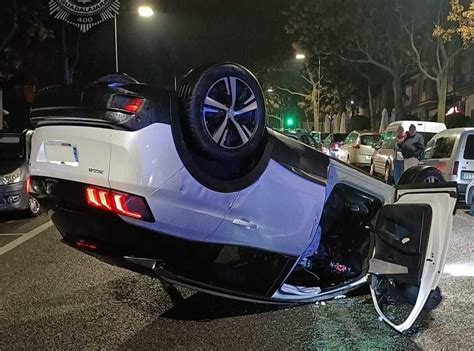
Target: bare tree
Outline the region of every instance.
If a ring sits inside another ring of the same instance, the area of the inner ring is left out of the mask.
[[[448,72],[453,65],[456,58],[465,48],[460,37],[452,37],[457,32],[453,32],[449,38],[443,38],[443,35],[439,34],[438,30],[446,25],[448,15],[445,10],[446,6],[444,0],[439,0],[436,16],[431,23],[424,22],[425,24],[416,17],[412,18],[412,22],[410,26],[404,24],[404,28],[408,36],[411,49],[414,54],[414,59],[419,69],[424,76],[435,82],[438,100],[437,117],[439,122],[445,122],[447,92],[448,90]],[[420,14],[426,18],[426,12],[427,4],[421,8],[426,10]],[[432,24],[434,21],[434,29]]]
[[[76,34],[75,38],[73,40],[73,50],[69,49],[68,44],[67,36],[66,23],[62,23],[61,32],[61,41],[63,68],[63,75],[65,84],[72,84],[74,76],[74,73],[78,64],[80,56],[80,51],[81,31],[73,29]]]

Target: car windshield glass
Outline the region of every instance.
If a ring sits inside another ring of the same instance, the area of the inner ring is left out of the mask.
[[[23,146],[21,142],[21,138],[18,136],[14,136],[0,135],[0,161],[10,161],[19,160],[24,157]]]
[[[456,139],[457,138],[453,136],[451,137],[442,137],[437,139],[434,145],[434,150],[432,155],[431,158],[450,158]]]
[[[469,160],[473,160],[474,158],[474,135],[470,134],[472,135],[469,135],[466,141],[464,153],[464,158]]]
[[[422,135],[424,139],[425,145],[436,135],[436,133],[422,132],[416,132]]]
[[[379,142],[380,138],[380,136],[378,135],[365,135],[361,136],[361,144],[371,146]]]

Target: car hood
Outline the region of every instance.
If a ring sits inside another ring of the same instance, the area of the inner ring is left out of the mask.
[[[22,167],[23,166],[25,161],[21,159],[17,160],[4,162],[0,162],[0,175],[6,175],[11,173],[15,170]]]

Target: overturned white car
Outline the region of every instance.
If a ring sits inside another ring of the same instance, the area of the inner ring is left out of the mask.
[[[375,308],[385,321],[400,332],[410,328],[438,283],[445,261],[457,195],[455,183],[410,184],[438,170],[428,167],[413,168],[400,182],[408,184],[393,187],[298,142],[266,128],[263,95],[258,82],[250,72],[237,64],[216,64],[195,69],[187,75],[178,93],[148,86],[123,75],[107,76],[83,88],[67,87],[46,89],[39,94],[33,106],[31,120],[37,128],[32,141],[31,170],[31,190],[50,211],[52,220],[66,241],[79,248],[120,257],[149,268],[167,282],[226,297],[268,303],[307,303],[336,297],[369,282]],[[409,290],[413,301],[403,298]]]

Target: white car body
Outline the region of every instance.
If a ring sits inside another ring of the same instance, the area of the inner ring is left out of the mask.
[[[81,119],[77,108],[73,116],[57,117],[48,109],[32,108],[38,125],[32,139],[30,171],[32,176],[31,189],[41,201],[46,200],[52,220],[65,240],[80,248],[118,248],[122,257],[151,269],[165,281],[222,296],[244,300],[267,303],[313,302],[336,297],[370,281],[376,309],[385,321],[400,332],[410,328],[439,280],[446,257],[457,194],[454,183],[411,185],[395,188],[303,144],[270,130],[265,131],[265,147],[260,160],[247,176],[233,180],[221,180],[196,168],[180,124],[180,115],[169,108],[169,119],[162,115],[143,126],[128,129],[97,117],[88,118],[89,108]],[[395,280],[419,287],[412,313],[399,325],[384,314],[378,295],[383,293],[373,282]],[[316,267],[322,253],[332,253],[323,248],[333,244],[335,249],[361,264],[350,278],[339,275],[342,264],[334,271],[322,266],[321,271],[330,278],[318,278],[314,284],[300,283],[294,272],[308,273],[308,260]],[[172,106],[175,96],[162,95],[163,106]],[[132,127],[137,116],[139,112],[128,115],[127,123]],[[140,209],[145,216],[135,217],[129,206]],[[419,217],[406,216],[407,211],[421,213]],[[124,90],[138,87],[133,84],[119,90],[122,97]],[[119,202],[125,197],[129,203]]]
[[[467,194],[467,186],[474,178],[474,128],[456,128],[443,131],[435,135],[431,141],[426,145],[421,164],[429,165],[438,168],[442,174],[445,180],[450,181],[457,182],[460,196]]]

